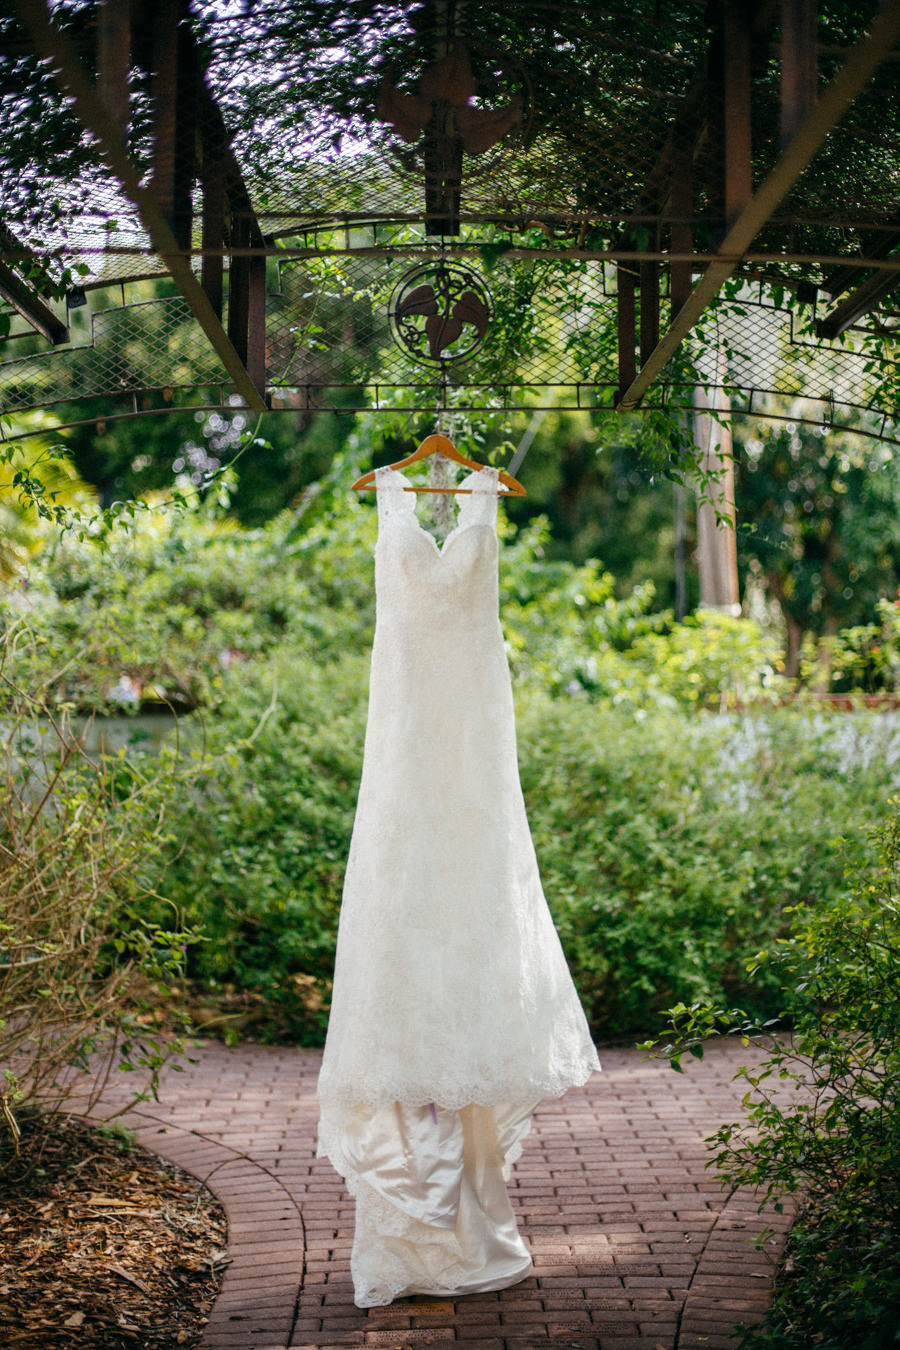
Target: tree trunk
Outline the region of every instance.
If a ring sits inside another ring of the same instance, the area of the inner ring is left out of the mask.
[[[796,679],[799,675],[801,650],[806,628],[788,613],[787,614],[782,604],[782,613],[785,621],[787,637],[787,646],[784,673],[787,678]]]

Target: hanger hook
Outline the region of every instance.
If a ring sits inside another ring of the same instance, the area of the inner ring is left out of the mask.
[[[449,439],[453,439],[453,420],[452,410],[448,410],[448,380],[446,364],[442,359],[441,369],[440,401],[435,420],[435,430],[437,434],[447,435]],[[449,430],[447,430],[449,414]]]

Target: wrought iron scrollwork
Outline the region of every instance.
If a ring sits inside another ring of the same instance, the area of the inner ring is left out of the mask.
[[[463,265],[441,261],[418,267],[406,275],[395,289],[390,301],[389,314],[392,334],[400,347],[415,360],[431,364],[461,360],[474,354],[483,344],[489,329],[492,311],[490,293],[484,281],[476,271]]]

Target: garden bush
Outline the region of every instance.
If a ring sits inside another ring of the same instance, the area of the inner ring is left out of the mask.
[[[884,597],[875,603],[876,622],[846,628],[833,635],[806,639],[802,651],[801,677],[806,685],[823,692],[858,694],[896,695],[900,686],[900,599]]]
[[[843,834],[851,851],[862,847],[862,829],[900,773],[894,722],[874,714],[828,714],[784,708],[749,716],[697,716],[672,707],[651,712],[592,701],[584,692],[557,697],[525,687],[518,692],[519,759],[529,816],[549,902],[596,1036],[604,1040],[646,1030],[673,999],[748,999],[762,1013],[776,1006],[777,980],[747,980],[745,955],[787,931],[786,909],[814,897],[826,902],[839,894],[843,865],[831,841]],[[365,727],[368,652],[349,652],[325,665],[283,643],[270,657],[232,669],[225,677],[226,697],[213,718],[195,726],[184,744],[198,770],[186,779],[173,848],[160,886],[210,939],[191,953],[190,969],[199,980],[265,997],[271,1008],[266,1033],[319,1041],[325,1028],[343,871],[353,822]]]
[[[679,1069],[685,1050],[702,1059],[704,1041],[715,1035],[736,1031],[759,1052],[757,1063],[741,1071],[749,1086],[746,1119],[724,1125],[711,1139],[716,1169],[725,1182],[757,1188],[761,1202],[799,1192],[800,1215],[790,1234],[786,1259],[777,1279],[775,1302],[764,1329],[750,1333],[746,1345],[785,1350],[812,1344],[824,1350],[883,1350],[900,1342],[900,1270],[896,1254],[900,1217],[900,898],[897,881],[900,858],[900,801],[893,799],[889,818],[872,835],[870,857],[849,861],[844,892],[828,904],[810,903],[795,907],[789,933],[751,961],[751,972],[779,982],[779,1022],[790,1030],[761,1025],[743,1009],[724,1009],[714,1003],[671,1008],[666,1032],[673,1037],[660,1050]]]
[[[159,1069],[181,1046],[172,1033],[171,988],[181,978],[184,949],[196,936],[167,923],[164,928],[137,912],[146,897],[147,874],[165,839],[163,816],[173,777],[165,755],[146,777],[122,755],[91,761],[63,715],[54,714],[37,690],[26,696],[6,679],[0,659],[0,767],[4,789],[0,803],[0,1166],[16,1151],[22,1113],[46,1123],[55,1112],[90,1107],[112,1067],[136,1071],[154,1092]]]
[[[90,710],[168,702],[178,709],[215,708],[225,695],[224,670],[285,645],[327,662],[349,645],[369,645],[374,623],[373,565],[376,517],[370,505],[327,484],[306,503],[256,530],[242,529],[211,506],[192,511],[139,513],[131,526],[107,538],[66,538],[42,555],[1,599],[0,618],[27,622],[34,639],[12,653],[9,668],[22,686],[46,684],[55,701]],[[652,584],[638,586],[628,598],[616,598],[614,579],[595,561],[579,566],[549,558],[547,521],[539,518],[517,532],[501,524],[506,540],[501,557],[501,607],[514,681],[562,695],[583,688],[591,698],[636,706],[727,707],[769,699],[783,691],[774,670],[773,646],[750,621],[702,613],[678,625],[669,611],[656,611]]]
[[[862,831],[900,771],[893,725],[870,715],[857,721],[785,708],[743,717],[696,717],[678,710],[644,713],[535,697],[522,704],[519,726],[521,774],[545,888],[594,1031],[601,1040],[652,1026],[657,1013],[676,999],[747,998],[760,1013],[773,1011],[779,989],[775,977],[748,981],[745,956],[785,931],[789,907],[813,898],[826,904],[840,892],[843,865],[833,842],[842,834],[852,855],[862,847]]]
[[[143,512],[112,536],[81,539],[68,536],[43,553],[2,597],[0,620],[29,636],[8,653],[8,671],[23,688],[45,687],[50,701],[90,711],[104,711],[134,704],[171,703],[176,709],[213,708],[222,696],[222,674],[229,666],[266,653],[283,640],[298,642],[326,659],[349,642],[370,639],[374,614],[371,587],[372,519],[351,509],[333,517],[327,510],[285,513],[262,530],[244,530],[210,506],[190,511]]]
[[[596,1034],[603,1040],[647,1028],[659,1010],[677,999],[749,999],[759,1010],[771,1010],[777,986],[765,976],[749,986],[742,958],[786,930],[785,908],[816,895],[826,902],[838,893],[841,867],[828,841],[845,834],[851,845],[897,777],[893,722],[771,707],[782,693],[769,639],[752,622],[702,613],[681,624],[655,607],[652,586],[639,587],[623,600],[599,562],[577,566],[549,558],[546,522],[537,519],[517,532],[502,524],[501,611],[519,709],[521,772],[546,890]],[[6,609],[30,639],[14,646],[11,668],[20,682],[43,682],[58,707],[110,707],[127,683],[153,697],[200,709],[178,725],[186,759],[165,855],[153,852],[154,886],[176,902],[181,919],[156,902],[142,902],[154,923],[201,925],[208,939],[189,954],[191,977],[231,999],[265,1005],[253,1029],[316,1042],[325,1028],[340,894],[360,772],[374,607],[372,554],[377,513],[334,479],[264,527],[245,531],[205,506],[176,516],[144,512],[124,538],[66,540],[33,564],[26,589],[7,596]],[[705,709],[743,709],[753,714],[710,715]]]
[[[501,559],[501,611],[514,681],[556,694],[584,691],[591,699],[639,708],[725,708],[771,702],[784,697],[789,688],[776,672],[776,644],[752,621],[703,610],[677,624],[671,611],[656,611],[653,583],[639,584],[628,598],[616,597],[614,578],[594,560],[580,566],[543,559],[548,540],[545,522],[538,518],[507,544]]]
[[[186,777],[172,827],[176,835],[158,884],[178,907],[182,922],[200,926],[208,939],[190,953],[190,973],[215,992],[262,997],[268,1010],[258,1031],[267,1036],[290,1035],[305,1043],[320,1043],[325,1030],[344,868],[354,816],[365,723],[368,653],[350,653],[326,666],[282,645],[270,658],[227,673],[228,696],[215,717],[203,722],[193,719],[183,738],[184,753],[193,757],[195,772]]]

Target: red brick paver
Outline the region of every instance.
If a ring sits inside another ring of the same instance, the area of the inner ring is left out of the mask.
[[[138,1104],[123,1116],[144,1145],[208,1182],[228,1213],[230,1263],[201,1343],[202,1350],[328,1350],[332,1347],[415,1347],[455,1341],[465,1350],[530,1350],[547,1345],[602,1350],[718,1350],[737,1345],[736,1324],[758,1322],[770,1299],[772,1271],[789,1221],[785,1214],[757,1214],[753,1196],[723,1190],[705,1167],[709,1155],[703,1141],[721,1122],[739,1117],[743,1084],[730,1081],[749,1053],[735,1042],[711,1045],[705,1060],[682,1076],[630,1049],[602,1051],[604,1071],[585,1087],[542,1105],[509,1187],[535,1262],[534,1275],[511,1289],[452,1300],[403,1300],[383,1309],[359,1310],[353,1303],[349,1266],[354,1206],[327,1161],[315,1158],[317,1051],[245,1045],[231,1051],[213,1042],[194,1049],[184,1072],[166,1071],[158,1102]],[[775,1230],[761,1252],[753,1241],[765,1226]],[[127,1089],[116,1083],[104,1100],[115,1105]]]

